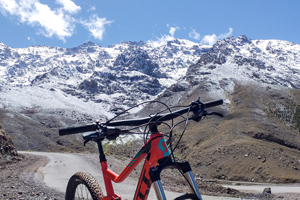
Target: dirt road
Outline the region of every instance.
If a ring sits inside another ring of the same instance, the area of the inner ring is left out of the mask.
[[[300,184],[286,184],[282,185],[278,184],[253,184],[252,182],[252,185],[232,185],[222,184],[222,186],[232,188],[240,191],[247,192],[257,193],[261,193],[265,188],[270,187],[271,189],[272,194],[292,193],[297,194],[298,194],[300,198]]]
[[[41,166],[37,171],[37,178],[43,179],[44,183],[48,186],[56,189],[60,191],[64,192],[68,181],[71,176],[75,173],[79,171],[85,171],[93,174],[103,189],[104,188],[103,179],[100,170],[99,166],[95,165],[95,163],[85,158],[84,156],[76,154],[55,153],[37,152],[18,152],[20,153],[35,154],[33,155],[46,156],[50,160],[49,163],[44,166]],[[115,189],[116,193],[121,195],[124,200],[128,199],[132,199],[135,191],[137,180],[128,177],[124,182],[117,184],[113,184]],[[203,199],[208,200],[217,199],[232,200],[237,198],[219,197],[208,196],[202,195]],[[168,199],[173,199],[181,194],[174,192],[166,191],[166,195]],[[150,190],[149,199],[156,199],[155,195],[154,190]]]

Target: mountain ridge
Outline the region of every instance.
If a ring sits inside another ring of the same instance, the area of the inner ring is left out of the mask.
[[[92,101],[108,109],[121,111],[143,101],[156,99],[157,95],[169,97],[176,91],[188,93],[193,93],[193,90],[200,87],[213,96],[229,100],[225,95],[231,93],[236,83],[247,83],[256,82],[274,87],[283,87],[299,89],[300,71],[300,61],[300,46],[291,42],[275,40],[252,40],[241,34],[238,38],[230,37],[219,41],[212,46],[205,46],[188,41],[174,38],[163,45],[158,46],[153,43],[137,42],[124,42],[107,47],[102,47],[96,43],[88,42],[73,48],[67,48],[40,46],[12,49],[2,43],[0,50],[0,81],[2,90],[11,90],[12,88],[35,87],[42,88],[53,93],[60,91],[65,95],[75,96],[85,102]]]

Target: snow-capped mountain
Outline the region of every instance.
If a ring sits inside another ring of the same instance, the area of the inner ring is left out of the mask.
[[[300,89],[300,45],[286,41],[274,40],[252,40],[243,35],[237,38],[232,37],[219,41],[211,48],[209,52],[201,56],[197,63],[189,67],[185,76],[178,80],[177,83],[168,88],[161,96],[167,98],[175,94],[180,97],[186,95],[190,95],[196,90],[205,91],[205,95],[211,98],[217,98],[228,99],[233,90],[236,83],[244,84],[258,83],[266,87],[279,87]]]
[[[195,64],[201,56],[209,51],[211,46],[202,45],[185,40],[173,39],[162,45],[157,45],[153,43],[135,42],[125,42],[107,47],[102,47],[97,44],[91,42],[87,42],[80,46],[66,49],[57,47],[37,46],[13,49],[0,43],[0,64],[1,108],[14,107],[28,109],[26,108],[37,107],[58,110],[65,106],[77,113],[86,113],[85,118],[88,114],[94,118],[111,117],[111,113],[116,113],[125,109],[142,101],[151,100],[184,75],[191,64]],[[67,103],[64,99],[64,97],[77,99]]]
[[[164,97],[169,97],[175,92],[188,91],[192,93],[199,85],[207,91],[213,91],[213,94],[226,99],[224,92],[228,93],[232,92],[236,81],[243,82],[249,82],[253,81],[273,85],[294,88],[300,88],[300,46],[291,42],[275,40],[252,40],[243,35],[237,38],[232,37],[219,41],[213,47],[198,44],[187,40],[173,39],[162,45],[158,45],[154,43],[136,42],[126,42],[106,47],[90,42],[85,43],[75,48],[64,48],[44,46],[34,46],[27,48],[18,48],[14,49],[0,43],[0,67],[1,107],[37,107],[46,108],[50,105],[54,109],[61,104],[52,102],[65,102],[64,98],[72,97],[77,100],[62,105],[76,110],[83,106],[82,111],[98,116],[101,109],[102,117],[110,117],[112,113],[117,113],[142,101],[155,99],[160,93]],[[87,112],[91,108],[91,104],[96,105],[94,110]],[[22,96],[22,98],[9,98],[14,96]],[[74,106],[72,102],[77,102]]]
[[[94,71],[105,71],[105,68],[120,70],[119,65],[127,65],[123,70],[128,70],[127,66],[131,64],[139,65],[146,65],[149,63],[136,63],[144,61],[139,59],[149,60],[153,63],[159,65],[159,71],[175,80],[185,75],[186,70],[188,66],[197,62],[200,56],[208,51],[212,47],[201,45],[185,40],[174,39],[161,46],[153,46],[149,43],[139,42],[125,42],[115,45],[111,45],[106,48],[91,42],[87,42],[78,47],[66,49],[57,47],[38,46],[34,46],[27,48],[22,48],[13,49],[0,43],[1,67],[1,84],[5,83],[14,86],[28,85],[36,78],[52,71],[56,71],[60,68],[62,73],[70,74],[69,77],[79,77],[82,79],[91,76]],[[168,78],[152,72],[158,78]]]
[[[46,95],[42,94],[36,96],[52,96],[48,93],[60,93],[67,96],[71,95],[85,102],[89,101],[98,103],[104,110],[112,112],[119,112],[142,101],[153,99],[167,88],[171,87],[163,94],[167,97],[169,91],[184,91],[195,88],[201,85],[205,90],[218,91],[223,94],[223,90],[230,93],[233,89],[235,82],[247,82],[251,81],[293,88],[300,88],[300,49],[299,45],[286,41],[272,40],[252,40],[243,35],[237,38],[231,37],[217,42],[213,47],[200,45],[186,40],[174,39],[163,45],[157,45],[142,42],[125,42],[105,48],[91,42],[87,42],[80,46],[66,49],[57,47],[39,46],[34,46],[27,48],[21,48],[13,49],[0,43],[0,82],[3,93],[6,89],[13,90],[27,91],[25,95],[31,93],[27,90],[45,91]]]
[[[216,77],[223,78],[227,78],[242,80],[254,80],[263,83],[267,83],[273,85],[279,85],[291,88],[300,88],[299,80],[300,76],[300,46],[291,42],[275,40],[253,40],[253,41],[245,36],[240,36],[238,39],[230,38],[217,42],[209,53],[202,57],[196,65],[196,66],[190,69],[187,75],[191,81],[194,73],[201,71],[203,75],[209,76],[209,72]],[[219,75],[224,73],[223,77]],[[208,73],[204,73],[206,69]]]

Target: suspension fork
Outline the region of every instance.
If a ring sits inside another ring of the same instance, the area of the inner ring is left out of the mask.
[[[191,192],[192,192],[201,200],[202,200],[202,198],[197,186],[196,182],[192,173],[192,171],[188,171],[184,173],[184,175],[189,183],[190,188]]]
[[[173,162],[170,157],[166,161],[156,167],[157,168],[151,167],[150,170],[149,175],[158,200],[166,200],[166,197],[161,183],[160,176],[161,171],[166,168],[179,168],[182,172],[189,184],[190,189],[192,193],[193,193],[201,200],[202,200],[202,198],[197,186],[196,182],[192,173],[190,165],[187,161],[185,162]]]

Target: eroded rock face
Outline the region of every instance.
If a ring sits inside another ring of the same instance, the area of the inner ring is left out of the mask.
[[[4,133],[0,125],[0,151],[1,157],[4,156],[14,156],[18,155],[16,150],[15,149],[14,145],[10,137]]]

